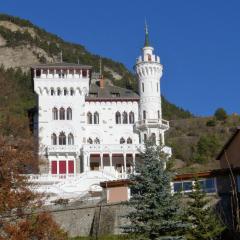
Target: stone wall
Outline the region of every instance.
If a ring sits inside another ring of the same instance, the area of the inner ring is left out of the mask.
[[[118,234],[122,233],[122,226],[126,225],[127,221],[126,217],[123,217],[130,211],[129,207],[121,203],[115,204],[107,204],[87,206],[62,207],[56,208],[52,207],[50,210],[55,220],[64,230],[68,232],[70,237],[81,236],[96,236],[111,234]]]

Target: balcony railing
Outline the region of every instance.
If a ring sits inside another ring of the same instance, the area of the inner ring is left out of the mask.
[[[157,128],[165,130],[168,130],[169,128],[169,121],[168,121],[161,119],[144,119],[146,120],[141,120],[136,122],[134,127],[135,127],[136,130],[140,130],[148,128]]]
[[[53,146],[48,146],[47,149],[47,154],[56,153],[70,153],[79,152],[79,146],[75,145],[51,145]]]
[[[140,144],[86,144],[84,145],[83,146],[83,151],[92,152],[97,152],[95,153],[104,152],[120,153],[125,152],[139,152],[142,148],[143,146]]]

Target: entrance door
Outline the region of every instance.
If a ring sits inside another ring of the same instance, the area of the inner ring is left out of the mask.
[[[59,160],[59,174],[66,174],[66,161],[61,160],[60,162]]]
[[[68,172],[69,174],[73,174],[74,172],[74,161],[73,160],[69,160],[68,163]]]
[[[51,173],[53,174],[57,174],[57,161],[51,161]]]

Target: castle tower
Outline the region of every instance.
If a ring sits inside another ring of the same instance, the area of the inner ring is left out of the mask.
[[[148,29],[146,24],[145,27],[145,41],[144,46],[142,49],[142,55],[138,57],[136,62],[135,69],[138,79],[139,93],[140,97],[139,116],[140,121],[137,123],[136,127],[140,134],[140,139],[145,140],[150,137],[151,137],[155,140],[157,144],[165,145],[164,136],[164,132],[169,129],[169,123],[162,119],[161,96],[160,85],[160,81],[162,74],[163,67],[160,62],[160,57],[153,54],[154,48],[150,46]]]

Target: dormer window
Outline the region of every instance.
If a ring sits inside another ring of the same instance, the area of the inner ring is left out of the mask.
[[[90,92],[89,95],[89,97],[98,97],[98,96],[97,92]]]
[[[114,97],[120,97],[120,93],[118,92],[111,92],[111,96]]]

